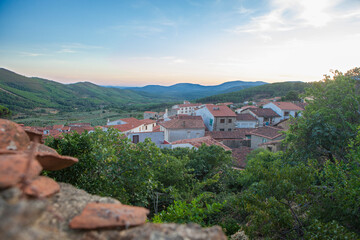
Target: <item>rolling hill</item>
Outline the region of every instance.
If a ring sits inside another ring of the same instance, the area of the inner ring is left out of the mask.
[[[23,76],[2,68],[0,68],[0,105],[7,107],[11,110],[17,112],[22,112],[31,110],[37,108],[54,108],[59,110],[70,111],[77,109],[82,110],[94,108],[101,106],[115,106],[119,107],[125,105],[152,102],[150,103],[170,101],[167,99],[156,98],[148,94],[124,89],[106,88],[87,82],[83,82],[72,84],[62,84],[54,81],[38,78],[31,78]]]
[[[243,102],[247,100],[258,100],[264,98],[269,98],[279,96],[284,96],[290,91],[294,91],[298,93],[303,93],[306,87],[310,86],[308,83],[300,82],[282,82],[280,83],[274,83],[270,84],[262,85],[233,92],[215,95],[198,99],[197,98],[197,102],[206,103],[230,102],[238,103]]]
[[[255,82],[235,81],[229,81],[231,82],[226,82],[219,85],[210,86],[206,86],[198,84],[185,83],[181,83],[169,86],[152,85],[148,85],[143,87],[132,87],[124,88],[122,89],[132,90],[138,92],[150,94],[156,93],[164,97],[171,98],[175,98],[179,100],[192,100],[216,94],[226,93],[239,90],[262,85],[267,84],[267,83],[259,81]]]

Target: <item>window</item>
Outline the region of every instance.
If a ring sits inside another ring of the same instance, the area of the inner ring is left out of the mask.
[[[284,114],[284,116],[289,116],[289,112],[285,111]]]
[[[228,131],[231,131],[233,129],[229,128]]]
[[[220,131],[224,131],[224,129],[220,129]]]
[[[228,123],[232,123],[232,119],[228,119]]]
[[[262,141],[262,143],[266,143],[268,140],[265,138],[263,138]]]
[[[139,142],[139,135],[133,135],[133,137],[132,142],[136,144],[137,143]]]
[[[220,119],[220,123],[225,123],[225,119]]]

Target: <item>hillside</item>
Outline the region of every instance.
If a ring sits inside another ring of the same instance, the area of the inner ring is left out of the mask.
[[[210,86],[206,86],[198,84],[185,83],[181,83],[169,86],[152,85],[148,85],[143,87],[138,87],[122,88],[124,89],[131,90],[144,93],[151,94],[155,92],[159,95],[170,98],[175,98],[179,100],[191,100],[204,97],[210,96],[216,94],[226,93],[239,90],[266,84],[267,83],[259,81],[255,82],[235,81],[229,81],[231,82],[226,82],[219,85]]]
[[[229,102],[239,103],[248,100],[257,100],[263,98],[268,98],[278,96],[285,96],[288,92],[292,90],[300,93],[304,92],[304,90],[308,85],[308,83],[300,82],[282,82],[280,83],[276,83],[263,85],[245,89],[238,91],[227,93],[215,95],[198,99],[197,98],[197,102],[206,103]]]
[[[123,89],[109,88],[103,87],[87,82],[83,82],[72,84],[62,84],[54,81],[38,78],[32,78],[26,77],[2,68],[0,68],[0,105],[7,107],[11,110],[17,112],[22,112],[31,110],[37,108],[53,108],[64,111],[77,109],[81,110],[85,110],[101,106],[114,106],[118,107],[130,104],[144,103],[151,102],[151,103],[168,101],[170,99],[158,98],[144,93]]]

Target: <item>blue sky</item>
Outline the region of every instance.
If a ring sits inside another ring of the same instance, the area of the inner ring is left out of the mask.
[[[63,0],[1,0],[0,5],[0,66],[27,76],[38,76],[65,83],[88,81],[102,85],[139,86],[150,84],[170,85],[181,82],[188,82],[209,85],[235,80],[276,82],[283,81],[312,81],[319,80],[332,69],[347,70],[359,65],[360,47],[360,1],[354,0],[206,0],[123,0],[119,1]]]

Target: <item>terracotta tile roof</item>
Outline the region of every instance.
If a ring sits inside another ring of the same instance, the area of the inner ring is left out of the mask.
[[[253,149],[249,148],[251,147],[241,146],[240,148],[236,148],[232,149],[232,155],[234,159],[234,161],[233,163],[235,167],[244,168],[246,167],[246,162],[247,164],[246,157]]]
[[[70,127],[68,126],[65,126],[59,130],[65,131],[69,131],[70,129]]]
[[[246,138],[247,135],[251,135],[251,132],[257,130],[254,128],[237,128],[239,129],[235,129],[234,132],[238,132],[238,134],[244,138]]]
[[[156,114],[156,112],[148,111],[143,112],[146,113]]]
[[[301,110],[305,110],[305,108],[308,104],[309,103],[298,102],[294,102],[294,104],[301,108],[303,109]]]
[[[114,128],[120,131],[120,132],[124,132],[129,131],[135,128],[140,126],[141,125],[143,124],[135,125],[137,124],[133,125],[135,124],[122,124],[120,125],[109,125],[105,127],[110,128]]]
[[[300,107],[293,103],[289,102],[273,102],[273,104],[280,108],[282,110],[292,110],[301,111],[305,109],[301,107]]]
[[[257,116],[260,117],[280,117],[276,112],[269,108],[252,108],[248,110],[252,112]]]
[[[64,127],[64,125],[53,125],[52,128],[52,130],[55,130],[60,129]]]
[[[153,126],[153,131],[151,132],[160,132],[160,126],[158,125],[154,127]]]
[[[244,106],[239,109],[244,110],[251,108],[258,108],[256,106],[252,105],[246,105],[248,106]]]
[[[264,127],[262,127],[258,128],[251,132],[251,135],[254,135],[262,137],[269,139],[274,139],[283,135],[282,131],[284,130],[284,129],[276,127],[266,126]]]
[[[91,126],[91,124],[89,123],[71,123],[67,125],[71,127],[73,126],[78,127],[82,127]]]
[[[135,118],[134,118],[130,117],[132,118],[128,118],[118,119],[129,124],[137,125],[136,124],[142,125],[138,123],[140,122],[138,121],[141,121]]]
[[[179,119],[191,119],[202,120],[202,117],[200,116],[193,116],[185,114],[180,114],[176,117]]]
[[[239,121],[257,121],[257,119],[252,115],[248,113],[241,113],[243,114],[239,114],[236,116],[236,120]]]
[[[200,119],[198,118],[193,119],[185,118],[172,119],[172,120],[160,123],[161,126],[168,129],[196,129],[205,128],[205,126],[200,116]]]
[[[231,148],[228,147],[220,142],[217,141],[210,136],[205,136],[205,137],[189,139],[177,140],[179,141],[172,142],[173,145],[178,144],[183,144],[187,143],[190,144],[195,147],[198,148],[203,144],[208,145],[206,146],[216,145],[221,147],[225,150],[227,150],[231,151]]]
[[[138,120],[139,123],[144,124],[152,124],[157,122],[155,120],[147,119],[141,119],[143,120]]]
[[[209,104],[205,104],[206,107],[214,117],[236,117],[235,111],[234,113],[230,108],[226,107],[228,106],[217,105]]]
[[[238,131],[208,131],[207,133],[206,131],[206,136],[211,136],[213,138],[217,140],[230,139],[245,139],[245,135],[242,132]]]
[[[74,131],[80,134],[84,132],[85,130],[89,132],[90,131],[94,130],[94,127],[88,126],[73,126],[72,128],[71,126],[71,131]]]

